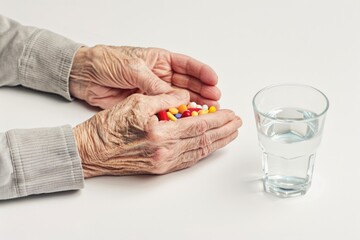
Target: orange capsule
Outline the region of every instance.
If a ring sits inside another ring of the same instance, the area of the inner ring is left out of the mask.
[[[180,105],[178,108],[179,113],[183,114],[186,110],[188,110],[187,106],[185,105]]]

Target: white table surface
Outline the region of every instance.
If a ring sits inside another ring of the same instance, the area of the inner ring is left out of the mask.
[[[212,66],[219,75],[219,86],[223,94],[221,101],[222,108],[231,108],[243,118],[244,124],[237,139],[227,147],[215,153],[192,168],[163,176],[102,177],[86,180],[84,189],[79,191],[51,194],[0,202],[0,239],[192,239],[360,239],[360,198],[359,187],[360,161],[359,156],[360,142],[359,113],[360,91],[360,1],[318,1],[263,0],[249,1],[160,1],[89,1],[57,1],[39,0],[28,1],[10,0],[0,0],[1,13],[23,23],[51,30],[88,45],[103,44],[159,47],[190,55]],[[263,87],[271,84],[287,82],[305,83],[319,88],[329,97],[331,105],[327,117],[323,139],[315,164],[313,184],[306,196],[287,199],[281,199],[263,192],[261,181],[261,155],[258,146],[251,101],[254,94]],[[0,93],[0,132],[15,128],[26,128],[56,126],[66,124],[77,125],[90,117],[97,111],[80,102],[67,102],[59,97],[20,88],[1,88]]]

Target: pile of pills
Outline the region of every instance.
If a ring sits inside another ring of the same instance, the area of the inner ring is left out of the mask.
[[[192,116],[196,116],[210,113],[214,113],[217,110],[215,106],[211,106],[209,107],[206,105],[199,105],[194,102],[192,102],[187,105],[182,105],[177,108],[170,108],[167,110],[160,111],[157,115],[159,120],[162,121],[167,121],[172,120],[170,121],[175,121],[178,119]]]

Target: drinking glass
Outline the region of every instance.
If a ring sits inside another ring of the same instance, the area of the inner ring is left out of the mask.
[[[295,84],[281,84],[267,87],[259,91],[253,98],[253,105],[257,128],[259,142],[262,152],[262,162],[264,175],[263,182],[265,191],[281,197],[299,196],[305,194],[310,187],[313,173],[316,151],[320,143],[323,130],[326,113],[329,107],[329,102],[326,96],[319,90],[310,86]]]

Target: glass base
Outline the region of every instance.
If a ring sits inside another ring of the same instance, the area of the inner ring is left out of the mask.
[[[311,184],[311,182],[307,179],[295,177],[281,176],[269,176],[264,178],[263,182],[265,191],[274,195],[285,198],[290,197],[300,196],[306,194],[306,193],[309,188]]]

